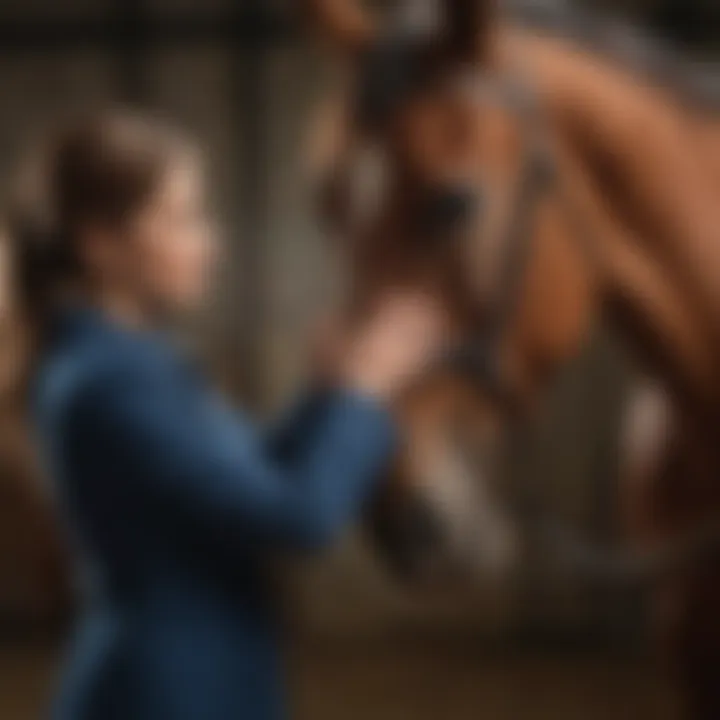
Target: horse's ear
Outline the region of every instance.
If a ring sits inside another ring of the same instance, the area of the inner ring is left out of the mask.
[[[443,38],[449,54],[460,60],[471,62],[475,61],[481,62],[487,59],[491,37],[497,21],[498,7],[498,0],[439,0],[441,8],[440,16],[443,30]]]
[[[362,6],[362,0],[300,0],[310,19],[319,30],[321,36],[338,49],[344,51],[357,52],[368,46],[376,35],[376,29],[373,20]]]

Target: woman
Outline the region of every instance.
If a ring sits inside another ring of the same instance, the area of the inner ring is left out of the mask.
[[[12,216],[20,284],[27,312],[36,328],[38,355],[33,390],[33,409],[41,447],[87,578],[86,607],[71,650],[55,717],[64,720],[266,720],[284,716],[273,601],[263,580],[266,558],[277,551],[311,549],[326,544],[358,511],[392,452],[394,431],[382,404],[417,374],[439,336],[439,324],[431,309],[402,296],[387,300],[336,357],[332,371],[319,378],[318,387],[277,432],[260,437],[245,418],[229,411],[190,365],[162,336],[160,326],[199,305],[214,260],[197,154],[172,132],[132,116],[111,114],[69,127],[52,143],[30,185],[32,191]]]

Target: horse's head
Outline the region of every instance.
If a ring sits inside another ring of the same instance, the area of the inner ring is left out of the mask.
[[[498,460],[511,420],[524,411],[541,379],[577,346],[587,323],[590,284],[586,265],[553,174],[552,129],[543,125],[541,106],[513,67],[490,1],[446,0],[440,3],[434,32],[380,32],[354,0],[308,0],[328,34],[349,57],[354,71],[350,97],[323,120],[316,157],[323,157],[325,207],[352,256],[354,299],[361,312],[389,286],[418,288],[438,299],[450,319],[452,339],[447,353],[397,405],[406,444],[373,514],[373,527],[380,548],[399,570],[411,571],[448,568],[506,570],[513,566],[519,547],[514,519],[504,498]]]

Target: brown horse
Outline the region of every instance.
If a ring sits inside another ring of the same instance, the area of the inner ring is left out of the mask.
[[[385,553],[404,569],[512,568],[520,551],[513,520],[493,491],[492,451],[512,427],[530,415],[551,378],[580,351],[598,313],[603,310],[666,393],[668,422],[654,422],[647,438],[633,430],[623,504],[640,538],[649,544],[671,542],[720,517],[720,371],[720,118],[689,106],[667,88],[569,41],[504,23],[488,0],[443,0],[434,32],[385,32],[354,0],[306,0],[317,23],[353,69],[352,92],[325,110],[314,156],[324,171],[324,207],[352,253],[355,303],[361,312],[392,286],[419,287],[445,308],[454,339],[447,356],[397,407],[405,433],[405,450],[379,503],[379,530]],[[683,678],[692,718],[720,718],[720,693],[713,670],[720,667],[720,565],[714,555],[692,564],[677,563],[684,553],[667,553],[677,561],[655,584],[662,627]],[[645,401],[635,418],[658,417]],[[467,448],[477,449],[484,463],[468,462]]]

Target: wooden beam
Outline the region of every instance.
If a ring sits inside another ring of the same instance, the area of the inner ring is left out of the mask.
[[[270,44],[283,41],[294,33],[294,24],[279,14],[247,7],[248,1],[238,10],[216,14],[189,12],[161,17],[144,13],[137,18],[137,1],[120,4],[129,6],[129,10],[125,10],[125,19],[120,21],[111,15],[106,18],[76,18],[0,19],[0,55],[46,52],[65,52],[77,50],[136,47],[139,39],[154,47],[160,45],[215,45],[225,43],[236,43],[240,45]]]

